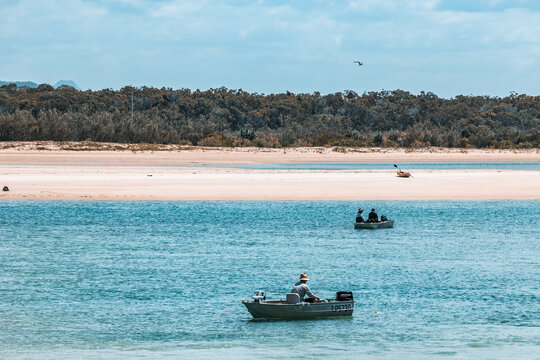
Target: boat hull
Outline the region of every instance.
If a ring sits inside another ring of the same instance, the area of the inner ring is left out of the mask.
[[[355,229],[372,229],[389,228],[393,228],[394,222],[394,220],[387,220],[389,221],[384,221],[376,223],[370,223],[366,222],[362,223],[355,223],[354,225]]]
[[[287,304],[283,302],[264,302],[242,301],[247,309],[255,319],[309,319],[326,318],[352,316],[354,308],[354,300],[349,301],[338,301],[311,303],[303,302],[296,304]]]

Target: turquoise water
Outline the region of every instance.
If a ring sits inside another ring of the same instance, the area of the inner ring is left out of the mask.
[[[540,162],[423,162],[419,163],[401,163],[397,164],[400,168],[410,170],[426,169],[431,170],[470,170],[474,169],[483,170],[515,170],[536,171],[540,171]],[[323,163],[319,162],[317,163],[268,163],[241,165],[206,165],[210,167],[241,168],[248,169],[296,170],[365,170],[380,169],[395,170],[394,163],[343,163],[335,162]]]
[[[234,168],[247,169],[274,170],[375,170],[379,169],[384,170],[396,170],[393,163],[360,163],[318,162],[316,163],[269,163],[247,164],[223,164],[201,165],[161,165],[149,164],[129,165],[107,164],[7,164],[13,166],[51,166],[78,167],[85,166],[92,167],[101,166],[124,167],[186,167]],[[420,169],[435,170],[507,170],[540,171],[540,162],[422,162],[418,163],[399,163],[398,166],[405,170],[416,170]]]
[[[424,202],[420,201],[350,202],[55,202],[0,202],[0,359],[74,359],[257,358],[280,359],[331,358],[340,359],[373,358],[455,358],[540,358],[540,201],[498,201]],[[284,298],[302,271],[309,273],[312,290],[320,286],[319,296],[332,298],[337,290],[352,290],[355,295],[355,310],[353,318],[304,321],[253,321],[239,300],[250,297],[255,289],[264,289],[271,298]],[[359,206],[376,209],[396,220],[396,228],[376,231],[353,230],[352,221]]]

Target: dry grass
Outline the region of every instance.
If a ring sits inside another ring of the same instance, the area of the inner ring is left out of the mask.
[[[193,150],[195,147],[189,145],[167,144],[157,144],[141,143],[133,144],[111,143],[105,143],[89,141],[74,142],[35,141],[37,142],[0,142],[0,150],[12,149],[21,150],[58,151],[58,150],[67,151],[121,151],[144,152],[171,151]]]
[[[313,147],[309,146],[303,147],[276,148],[258,147],[232,147],[210,146],[198,146],[179,144],[160,144],[140,143],[132,144],[95,142],[91,141],[73,142],[35,141],[33,142],[0,142],[0,150],[35,151],[119,151],[142,152],[191,151],[228,151],[251,152],[273,152],[306,153],[310,152],[322,154],[332,152],[344,154],[353,153],[363,154],[374,153],[402,152],[407,153],[419,153],[423,152],[436,153],[459,153],[466,154],[476,149],[458,148],[440,148],[436,147],[422,148],[396,148],[362,147],[362,148],[339,146],[333,147]],[[486,152],[502,152],[509,151],[516,154],[525,153],[539,153],[540,149],[514,149],[510,150],[492,149],[485,149]]]

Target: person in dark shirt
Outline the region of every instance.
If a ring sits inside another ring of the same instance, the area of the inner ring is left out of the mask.
[[[379,222],[379,219],[377,214],[373,208],[369,214],[368,218],[368,222]]]
[[[364,210],[361,208],[360,208],[357,213],[356,218],[356,223],[361,223],[365,222],[365,220],[362,215],[362,214]]]

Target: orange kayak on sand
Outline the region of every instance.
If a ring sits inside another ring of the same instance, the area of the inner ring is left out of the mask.
[[[411,177],[411,174],[409,172],[401,171],[397,171],[397,175],[398,177],[402,177],[406,178]]]
[[[394,164],[394,166],[398,171],[397,170],[397,175],[398,177],[402,177],[407,178],[412,176],[409,172],[405,171],[402,170],[398,165]]]

